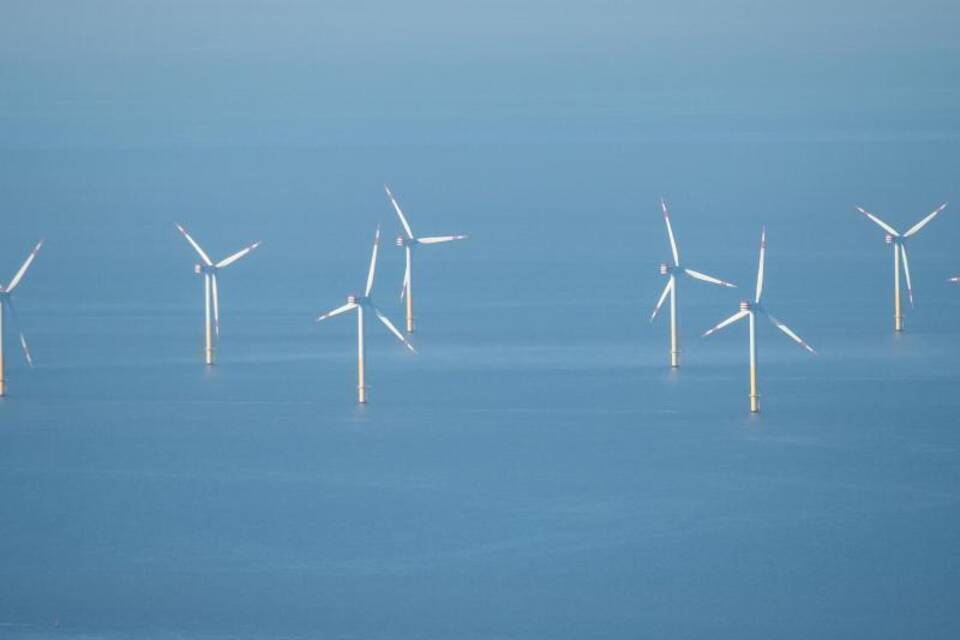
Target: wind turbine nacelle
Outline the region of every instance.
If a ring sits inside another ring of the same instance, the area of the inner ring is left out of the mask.
[[[202,265],[198,264],[194,264],[194,271],[196,274],[200,274],[203,272]]]
[[[740,310],[743,311],[749,311],[751,308],[751,303],[748,299],[744,299],[740,301]]]
[[[354,295],[348,295],[347,298],[347,302],[351,304],[356,304],[358,301],[358,296]]]
[[[894,243],[894,238],[891,234],[887,233],[886,235],[885,233],[885,243],[889,245]]]
[[[660,263],[659,266],[659,273],[662,275],[668,275],[670,270],[668,265],[665,263]]]

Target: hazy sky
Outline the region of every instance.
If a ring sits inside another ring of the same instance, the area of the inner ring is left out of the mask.
[[[956,128],[960,63],[953,31],[960,9],[954,2],[790,2],[776,1],[692,2],[405,2],[127,2],[109,0],[65,3],[6,1],[0,22],[0,146],[197,144],[363,142],[391,139],[436,139],[514,135],[585,137],[690,128],[744,129],[799,128],[951,132]]]

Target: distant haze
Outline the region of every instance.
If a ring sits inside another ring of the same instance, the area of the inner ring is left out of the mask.
[[[96,1],[61,3],[6,1],[0,27],[0,146],[97,146],[370,143],[389,141],[462,141],[524,137],[542,140],[641,137],[697,131],[742,133],[781,127],[808,132],[848,130],[889,135],[956,134],[960,58],[955,31],[960,9],[955,2],[704,2],[415,2],[144,2]]]

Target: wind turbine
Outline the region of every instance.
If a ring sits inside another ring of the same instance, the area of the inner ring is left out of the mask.
[[[32,368],[33,362],[29,349],[20,325],[11,294],[21,281],[37,254],[43,243],[41,239],[34,247],[24,262],[6,287],[0,286],[0,397],[6,396],[6,384],[4,370],[4,352],[3,345],[4,313],[8,308],[14,326],[14,330],[17,334],[28,365]]]
[[[414,249],[421,245],[438,244],[458,240],[466,239],[467,235],[459,235],[424,237],[415,237],[410,226],[395,197],[387,185],[384,185],[385,191],[401,223],[405,235],[399,235],[396,240],[396,245],[405,249],[405,270],[401,293],[401,301],[405,298],[406,306],[406,331],[410,333],[414,332],[413,300],[412,289],[412,258]]]
[[[894,327],[896,332],[903,331],[903,317],[901,305],[900,280],[900,270],[901,254],[909,301],[912,308],[913,304],[912,289],[906,245],[906,240],[915,234],[926,225],[946,207],[947,203],[945,202],[913,226],[902,235],[891,226],[873,214],[858,206],[856,208],[885,231],[885,243],[893,245],[894,251]]]
[[[388,318],[374,305],[371,295],[375,276],[380,236],[380,227],[378,226],[375,234],[371,259],[363,296],[348,295],[346,304],[318,317],[316,322],[351,311],[357,310],[358,352],[358,401],[362,404],[367,403],[367,397],[365,381],[365,362],[364,319],[365,311],[372,311],[386,327],[393,334],[409,349],[415,353],[414,348]]]
[[[678,250],[665,201],[661,198],[660,202],[665,222],[673,259],[673,266],[663,262],[659,266],[659,271],[661,275],[669,276],[667,283],[650,317],[652,323],[669,293],[670,299],[670,355],[671,367],[679,367],[679,356],[677,322],[677,275],[684,274],[695,279],[726,287],[736,288],[734,284],[727,282],[691,269],[681,267]]]
[[[260,245],[260,240],[248,246],[216,263],[212,262],[208,255],[180,224],[176,224],[177,228],[198,254],[202,262],[194,267],[195,273],[204,275],[205,338],[205,364],[214,365],[214,340],[219,340],[220,334],[219,301],[218,288],[218,274],[219,270],[228,266],[250,253]],[[213,323],[211,326],[211,306]]]
[[[763,289],[766,237],[765,228],[762,229],[755,298],[753,302],[746,300],[740,301],[740,310],[703,334],[706,337],[729,325],[734,323],[745,317],[749,317],[749,383],[750,389],[749,398],[750,412],[755,413],[759,411],[759,397],[757,387],[757,375],[755,318],[757,313],[764,315],[782,332],[805,349],[811,353],[816,354],[815,350],[805,342],[791,329],[768,312],[761,302]]]

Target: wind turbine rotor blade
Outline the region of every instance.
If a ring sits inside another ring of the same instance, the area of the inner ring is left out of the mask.
[[[679,266],[679,257],[677,245],[673,232],[667,206],[663,198],[661,198],[661,206],[666,226],[672,253],[674,264],[674,266]]]
[[[218,340],[220,337],[220,326],[219,305],[218,284],[218,280],[216,272],[211,274],[211,279],[213,310],[215,335]]]
[[[907,289],[908,297],[911,307],[913,307],[914,303],[912,291],[912,286],[909,265],[905,243],[900,246]]]
[[[762,229],[757,276],[755,300],[756,304],[760,302],[762,295],[764,279],[765,254],[766,246],[766,240],[765,225]]]
[[[768,313],[765,314],[772,323],[786,335],[805,349],[811,353],[816,354],[817,352],[807,343],[803,340],[791,329],[772,315]]]
[[[262,244],[261,240],[254,243],[218,262],[215,266],[218,268],[222,268],[230,265],[248,254],[260,246]]]
[[[316,320],[317,322],[345,313],[354,309],[360,306],[352,302],[343,305],[333,310],[319,316]]]
[[[382,312],[377,307],[373,306],[374,311],[379,320],[386,326],[388,330],[392,333],[410,350],[416,354],[416,351],[414,347]]]
[[[857,206],[856,209],[862,213],[887,232],[893,236],[898,237],[900,234],[892,227],[873,214],[867,211],[861,207]]]
[[[750,312],[747,310],[741,310],[718,324],[704,333],[702,337],[706,337],[734,323],[747,316]]]
[[[28,365],[32,368],[34,366],[31,354],[26,340],[21,328],[18,315],[15,306],[9,296],[5,301],[9,309],[14,330],[17,333],[21,347]]]
[[[5,290],[10,293],[20,282],[35,258],[40,248],[42,247],[44,240],[40,240],[33,248],[28,256]]]
[[[915,234],[927,224],[935,217],[944,210],[948,203],[945,202],[938,207],[924,218],[912,227],[904,234],[904,237],[909,237]]]
[[[673,276],[671,276],[662,292],[650,317],[651,323],[655,318],[668,295],[675,285],[675,280]]]
[[[399,218],[405,232],[410,239],[415,239],[410,226],[395,197],[387,185],[384,185],[385,191],[393,207]]]
[[[736,285],[702,273],[684,267],[684,272],[691,277],[700,280],[725,287],[736,288]]]
[[[376,229],[372,252],[365,289],[364,297],[369,296],[372,290],[375,276],[380,236],[380,226],[378,225]]]
[[[455,235],[451,236],[425,237],[416,239],[417,242],[421,244],[434,244],[466,239],[468,235]]]
[[[199,245],[184,228],[183,226],[178,223],[176,225],[177,228],[190,244],[198,254],[204,263],[208,266],[213,266],[213,263],[209,257]]]

